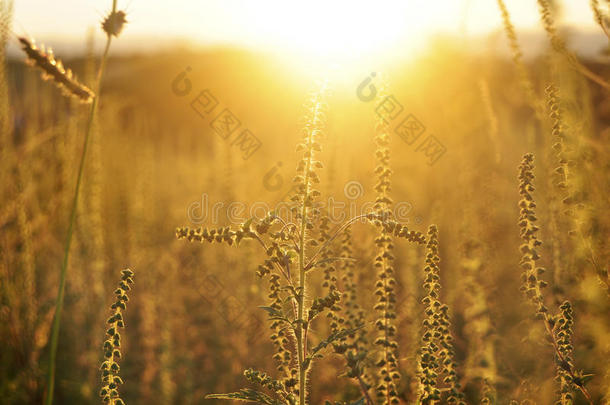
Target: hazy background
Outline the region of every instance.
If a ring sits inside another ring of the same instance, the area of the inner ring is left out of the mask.
[[[230,0],[190,1],[133,0],[119,2],[120,8],[127,9],[129,24],[122,37],[115,45],[113,52],[126,51],[157,50],[181,44],[242,47],[250,49],[315,53],[327,50],[329,42],[334,48],[354,49],[355,42],[360,54],[364,42],[366,51],[398,45],[407,53],[414,49],[421,49],[430,37],[440,33],[479,37],[501,29],[501,20],[494,0],[444,0],[431,2],[426,0],[384,0],[375,2],[336,0],[329,1],[315,0],[302,4],[292,1],[270,1]],[[82,52],[82,37],[108,10],[110,2],[102,0],[93,1],[67,0],[56,2],[23,0],[15,2],[14,33],[43,39],[67,51]],[[597,32],[590,7],[582,0],[567,0],[560,3],[560,14],[564,25],[587,37],[579,41],[579,51],[587,52],[603,43],[603,37]],[[507,2],[514,25],[520,30],[541,33],[536,1],[514,0]],[[327,44],[320,44],[318,38],[327,36]],[[101,31],[96,30],[97,39],[103,39]],[[530,41],[522,41],[526,48],[530,48]]]

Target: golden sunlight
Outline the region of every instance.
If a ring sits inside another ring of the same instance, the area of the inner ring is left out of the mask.
[[[610,403],[610,338],[610,216],[608,212],[610,137],[610,0],[60,0],[0,0],[0,404],[165,405],[182,404],[327,405],[594,405]]]
[[[407,2],[396,0],[386,1],[376,6],[344,0],[331,1],[315,0],[305,3],[283,2],[273,7],[252,7],[256,15],[255,19],[261,35],[260,40],[282,46],[286,49],[330,59],[352,57],[366,53],[376,53],[399,44],[421,27],[405,23],[404,16],[409,14]]]

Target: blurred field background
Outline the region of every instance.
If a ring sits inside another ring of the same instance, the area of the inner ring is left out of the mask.
[[[548,46],[541,27],[541,45],[527,55],[526,65],[539,98],[551,82],[560,89],[567,139],[575,165],[573,183],[583,205],[579,211],[584,236],[568,236],[569,225],[558,218],[551,176],[555,168],[550,121],[546,113],[538,117],[522,90],[508,51],[501,25],[485,36],[436,35],[416,52],[383,61],[325,70],[266,51],[228,46],[203,47],[187,45],[140,53],[123,51],[111,57],[86,169],[68,275],[67,293],[58,352],[56,403],[97,403],[105,321],[118,269],[130,267],[137,273],[123,336],[125,358],[122,362],[123,398],[130,404],[185,404],[216,403],[202,399],[206,393],[233,391],[242,386],[245,368],[274,370],[266,314],[257,307],[266,304],[266,285],[253,274],[264,257],[253,245],[249,250],[185,243],[174,238],[175,227],[193,224],[194,210],[204,204],[242,202],[249,207],[258,202],[272,204],[283,199],[291,187],[306,102],[318,79],[331,80],[320,187],[324,196],[359,206],[373,199],[375,103],[359,100],[356,88],[373,72],[384,72],[391,94],[405,107],[400,119],[411,113],[426,127],[421,139],[433,134],[447,150],[432,166],[425,155],[396,134],[392,134],[393,201],[409,203],[408,227],[422,231],[433,222],[440,227],[442,294],[450,307],[460,376],[470,403],[478,403],[484,378],[496,388],[499,404],[527,400],[542,404],[554,403],[555,391],[553,354],[545,340],[542,328],[520,292],[517,167],[524,152],[536,154],[537,204],[551,304],[571,299],[575,314],[574,356],[576,365],[595,377],[587,384],[596,404],[610,402],[610,302],[607,288],[590,258],[607,270],[609,257],[610,99],[608,91],[586,79]],[[87,108],[67,98],[25,64],[20,53],[10,52],[3,79],[0,178],[0,404],[41,403],[44,394],[48,344],[69,210]],[[414,404],[416,359],[422,315],[423,249],[398,242],[397,247],[401,401]],[[201,118],[190,104],[206,88],[263,143],[247,160],[240,149],[212,131],[209,117]],[[340,375],[343,363],[332,355],[320,362],[312,374],[311,403],[358,399],[358,387]],[[353,239],[360,301],[372,309],[374,235],[363,226],[355,226]],[[63,59],[85,83],[92,83],[98,53],[93,36],[83,34],[79,49]],[[603,47],[588,50],[582,61],[593,71],[609,80],[608,60]],[[193,89],[185,96],[177,96],[173,83],[186,68]],[[215,224],[210,213],[200,225],[219,226],[230,223],[222,209]],[[362,185],[355,200],[345,193],[349,183]],[[590,34],[605,44],[602,29]]]

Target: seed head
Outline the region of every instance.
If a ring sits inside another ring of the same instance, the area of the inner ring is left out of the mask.
[[[113,11],[102,21],[102,28],[108,36],[113,36],[118,37],[122,31],[125,23],[127,22],[126,17],[126,13],[123,11]]]
[[[22,47],[28,58],[28,63],[41,69],[43,72],[42,76],[44,80],[52,79],[63,92],[67,96],[73,96],[85,103],[90,103],[95,95],[92,91],[77,80],[70,69],[65,69],[62,62],[54,57],[52,50],[45,50],[44,46],[38,47],[30,40],[24,37],[19,37],[18,39]]]
[[[99,393],[100,396],[105,403],[111,403],[116,405],[123,404],[118,391],[119,387],[123,382],[119,375],[120,367],[117,361],[122,358],[121,349],[121,343],[119,329],[124,327],[122,311],[126,308],[127,297],[126,293],[130,289],[129,285],[134,283],[133,278],[134,273],[129,268],[121,271],[121,280],[118,287],[115,291],[116,299],[115,303],[111,306],[112,312],[112,316],[106,321],[110,326],[106,333],[106,339],[103,344],[104,360],[100,368],[102,372],[102,382],[103,386]]]

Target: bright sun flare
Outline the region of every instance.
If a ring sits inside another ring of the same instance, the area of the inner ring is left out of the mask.
[[[425,22],[408,17],[413,14],[413,2],[401,0],[387,0],[374,3],[343,0],[312,0],[305,2],[272,2],[274,7],[267,7],[269,2],[256,3],[248,6],[248,11],[253,18],[254,40],[264,44],[282,48],[282,50],[337,62],[353,59],[357,59],[394,50],[398,47],[417,46],[422,33],[429,28]],[[422,6],[427,8],[434,15],[429,4],[422,2]]]

